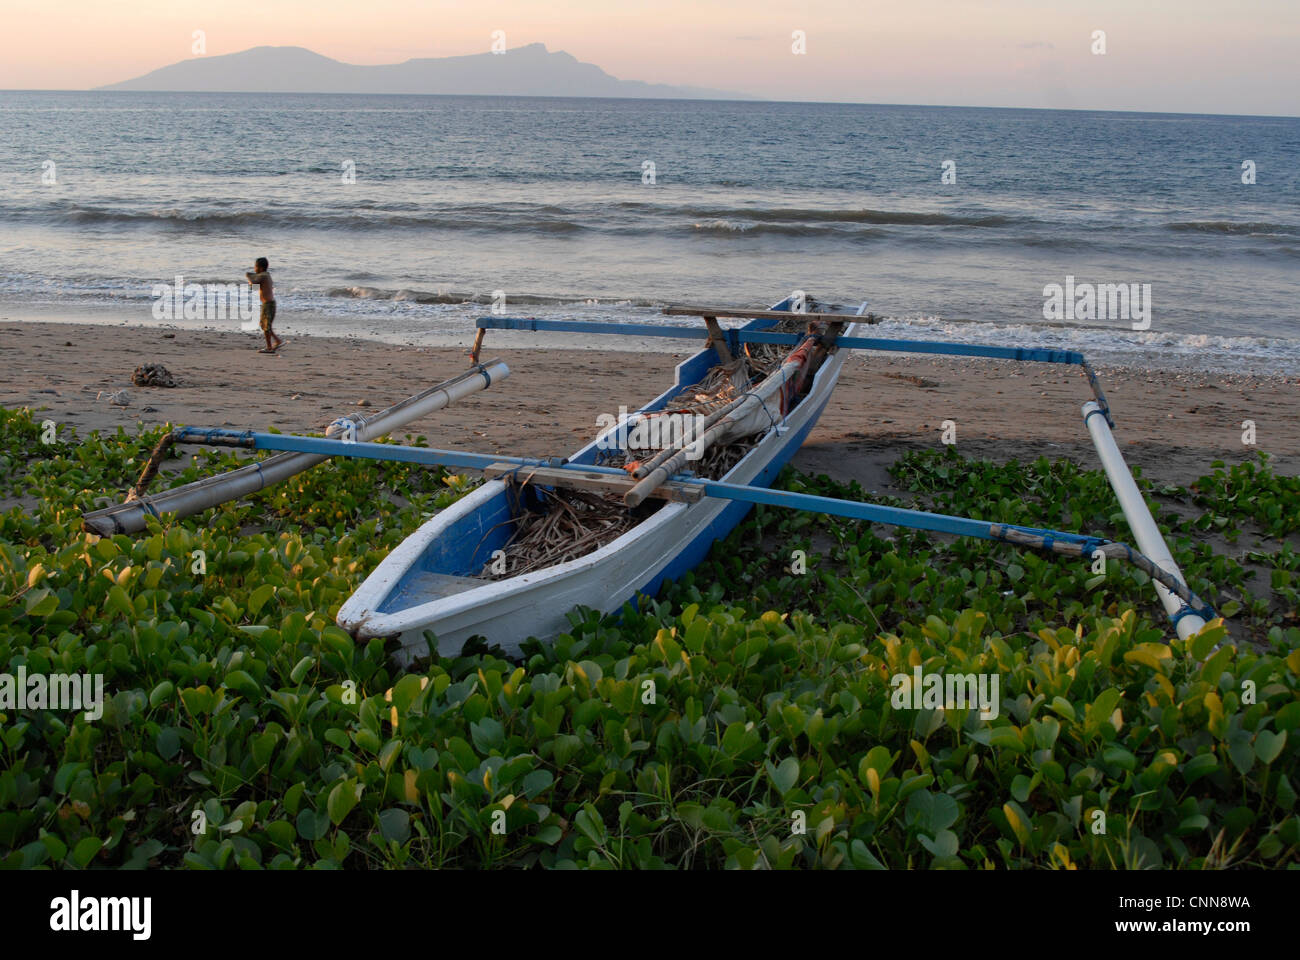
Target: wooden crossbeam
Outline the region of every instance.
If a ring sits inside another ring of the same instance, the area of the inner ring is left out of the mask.
[[[662,314],[673,316],[692,316],[708,318],[779,319],[799,318],[809,321],[832,321],[862,323],[876,323],[880,319],[870,314],[861,315],[814,312],[801,313],[763,309],[755,310],[689,305],[673,305],[662,308]]]
[[[589,472],[573,467],[559,468],[524,466],[502,462],[487,466],[483,471],[486,479],[502,478],[508,475],[522,483],[533,483],[546,486],[577,489],[597,493],[609,493],[622,496],[638,483],[629,476],[621,477],[605,473]],[[648,495],[652,498],[688,503],[698,502],[704,495],[704,489],[697,484],[688,484],[669,481],[661,485]]]

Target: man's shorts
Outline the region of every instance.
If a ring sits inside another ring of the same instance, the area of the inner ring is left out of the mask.
[[[269,331],[276,314],[276,301],[268,301],[261,304],[260,327],[262,331]]]

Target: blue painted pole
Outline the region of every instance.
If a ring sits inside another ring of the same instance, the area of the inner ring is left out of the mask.
[[[706,340],[710,336],[706,328],[695,326],[682,326],[678,327],[662,325],[569,320],[558,319],[550,320],[531,318],[492,317],[480,317],[476,322],[477,329],[493,329],[562,332],[572,332],[590,334],[614,334],[672,338]]]
[[[621,468],[565,463],[557,459],[534,459],[370,442],[356,442],[293,435],[190,427],[177,430],[177,442],[206,442],[266,450],[290,451],[481,470],[495,463],[512,463],[524,468],[531,466],[547,466],[628,477]],[[991,540],[1004,539],[993,535],[990,523],[968,518],[867,503],[702,479],[680,474],[672,480],[702,486],[706,496],[839,516],[851,519]],[[1101,542],[1096,538],[1059,531],[1009,525],[1003,527],[1063,541],[1088,543]]]
[[[962,356],[969,356],[1030,362],[1041,362],[1077,365],[1084,363],[1083,353],[1071,351],[903,339],[851,337],[839,337],[836,342],[838,348]],[[498,317],[484,317],[475,321],[479,329],[497,329],[583,333],[597,335],[620,335],[704,340],[708,338],[708,330],[698,327],[674,327],[650,324]],[[729,340],[734,342],[796,346],[804,339],[804,335],[732,328],[726,331]]]
[[[1001,541],[1005,537],[993,535],[991,523],[970,518],[779,490],[713,481],[683,478],[679,476],[672,479],[681,482],[693,482],[702,486],[707,496],[839,516],[851,519],[954,535]],[[1099,538],[1059,531],[1006,524],[1000,524],[1001,529],[1010,529],[1063,542],[1090,543],[1106,542]]]
[[[251,449],[313,453],[334,457],[347,457],[481,470],[495,463],[508,463],[522,466],[563,466],[584,471],[626,476],[627,472],[619,468],[579,464],[565,464],[557,459],[535,459],[393,444],[332,439],[283,434],[189,427],[175,431],[177,442],[202,443],[243,447]]]

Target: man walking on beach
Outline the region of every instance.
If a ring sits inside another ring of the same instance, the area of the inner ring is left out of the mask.
[[[265,335],[266,347],[258,352],[275,353],[284,342],[278,335],[273,332],[272,326],[276,313],[276,307],[272,279],[269,272],[269,263],[266,257],[259,257],[255,263],[255,271],[246,273],[249,284],[258,286],[260,295],[261,309],[260,326]]]

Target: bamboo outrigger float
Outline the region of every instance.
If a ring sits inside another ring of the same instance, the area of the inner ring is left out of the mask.
[[[330,453],[284,453],[217,475],[147,496],[143,493],[171,446],[186,435],[183,430],[167,435],[155,450],[126,502],[83,514],[83,529],[105,537],[120,533],[137,533],[145,529],[149,515],[160,519],[165,514],[180,518],[250,494],[302,472],[329,459]],[[489,387],[510,375],[506,364],[494,359],[366,417],[345,417],[334,420],[326,429],[326,437],[371,440],[386,435],[395,429]]]
[[[486,317],[478,320],[473,363],[489,328],[702,339],[705,347],[677,366],[675,385],[568,458],[534,459],[347,440],[197,428],[177,430],[176,441],[227,445],[313,457],[350,456],[482,471],[488,481],[431,519],[390,554],[341,607],[337,622],[359,638],[398,638],[397,658],[405,663],[431,653],[454,654],[466,640],[480,636],[513,654],[528,637],[547,639],[568,629],[567,613],[580,604],[610,613],[691,569],[757,504],[818,512],[871,522],[999,541],[1088,561],[1100,556],[1132,562],[1149,575],[1179,637],[1186,639],[1216,615],[1185,583],[1113,439],[1111,415],[1097,377],[1080,353],[1067,351],[863,337],[856,334],[876,320],[862,308],[855,315],[799,312],[788,298],[767,311],[694,306],[665,308],[665,315],[702,317],[703,327]],[[1083,407],[1085,422],[1140,549],[1099,537],[768,489],[768,485],[803,443],[831,396],[848,349],[955,355],[1074,365],[1083,370],[1095,398]],[[631,427],[682,410],[694,411],[698,429],[674,438],[649,457],[634,461],[632,450],[608,443]],[[531,538],[539,545],[541,559],[519,556],[520,543]],[[748,318],[745,326],[722,330],[718,317]],[[598,529],[579,533],[584,516]]]

